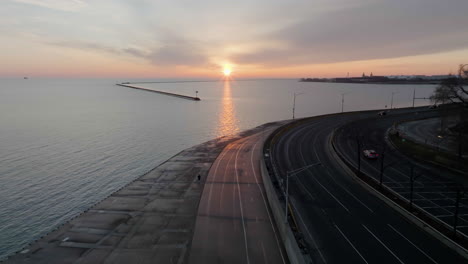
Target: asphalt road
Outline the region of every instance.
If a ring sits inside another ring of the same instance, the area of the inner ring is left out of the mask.
[[[403,123],[398,126],[398,129],[402,131],[408,137],[412,140],[421,144],[426,144],[431,146],[435,148],[439,148],[446,151],[451,152],[455,155],[458,155],[458,145],[457,136],[452,134],[448,134],[444,133],[442,137],[438,137],[440,134],[440,128],[441,118],[430,118],[426,119]]]
[[[413,174],[415,178],[414,182],[413,203],[450,226],[454,224],[454,213],[457,187],[463,184],[467,185],[467,180],[459,175],[448,170],[426,163],[420,162],[399,152],[387,147],[385,151],[383,183],[407,199],[410,200],[410,182],[411,169],[410,164],[414,165]],[[353,164],[357,167],[357,145],[356,136],[360,137],[361,149],[374,149],[380,153],[384,152],[383,147],[387,130],[395,122],[433,116],[437,116],[437,111],[427,111],[425,112],[400,115],[390,115],[385,117],[366,119],[348,124],[337,131],[337,149]],[[368,160],[361,153],[361,170],[376,179],[380,179],[381,157],[377,160]],[[458,220],[458,228],[459,234],[468,237],[468,200],[465,198],[460,200],[460,208]]]
[[[296,218],[308,244],[311,257],[315,263],[465,263],[467,262],[445,245],[407,221],[395,211],[365,189],[358,183],[339,166],[331,152],[329,140],[333,130],[353,120],[376,116],[376,112],[339,115],[312,119],[284,133],[272,148],[272,159],[283,178],[287,171],[300,168],[306,165],[321,162],[322,166],[315,166],[291,178],[289,186],[291,202],[296,214]],[[397,113],[406,112],[411,110],[392,111],[390,116]]]
[[[189,263],[288,263],[288,259],[278,233],[274,219],[269,207],[259,167],[264,136],[261,132],[252,136],[233,142],[226,147],[212,166],[206,181],[199,207],[195,230],[190,255]]]

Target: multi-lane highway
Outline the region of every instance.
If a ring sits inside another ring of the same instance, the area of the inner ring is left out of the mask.
[[[272,160],[282,177],[289,171],[300,168],[309,164],[320,162],[321,166],[312,167],[298,174],[290,179],[289,190],[292,205],[296,214],[296,218],[308,244],[309,251],[314,263],[467,263],[462,257],[433,237],[409,222],[393,209],[365,189],[338,164],[330,143],[330,136],[334,130],[352,121],[369,117],[377,117],[376,112],[367,112],[342,115],[335,115],[311,119],[289,130],[278,139],[272,147]],[[412,113],[412,110],[397,110],[389,115],[404,112]],[[373,132],[370,127],[370,133],[376,133],[375,137],[379,137],[378,132]]]

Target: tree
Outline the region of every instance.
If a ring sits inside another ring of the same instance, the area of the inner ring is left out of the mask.
[[[442,80],[439,86],[435,89],[434,93],[430,96],[430,100],[435,104],[439,103],[443,104],[448,103],[461,103],[465,106],[468,106],[468,88],[463,86],[465,86],[468,84],[468,64],[461,64],[459,68],[458,76]]]

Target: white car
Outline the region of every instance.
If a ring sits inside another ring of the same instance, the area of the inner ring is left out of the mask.
[[[371,159],[376,159],[380,156],[379,155],[375,150],[364,150],[363,153],[366,158]]]

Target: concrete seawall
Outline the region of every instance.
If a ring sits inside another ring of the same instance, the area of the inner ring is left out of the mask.
[[[202,100],[198,97],[195,97],[184,95],[166,92],[155,90],[145,88],[127,84],[116,84],[116,85],[124,87],[129,88],[146,91],[150,92],[157,93],[165,95],[172,96],[176,97],[191,100],[198,101]]]
[[[4,261],[7,263],[145,263],[186,263],[190,250],[198,208],[206,177],[213,163],[226,146],[231,142],[262,131],[275,123],[270,123],[248,130],[236,135],[218,138],[190,148],[179,153],[147,173],[131,182],[100,202],[38,240],[33,242],[15,255]],[[199,174],[202,181],[197,180]]]

